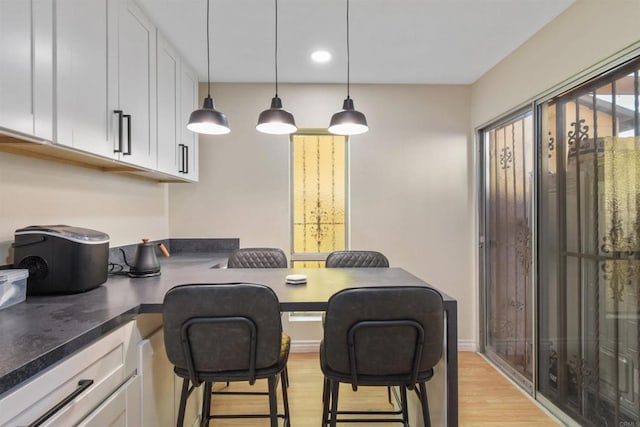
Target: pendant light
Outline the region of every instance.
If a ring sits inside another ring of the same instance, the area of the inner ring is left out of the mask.
[[[275,0],[275,95],[272,99],[270,108],[260,113],[256,127],[259,132],[270,134],[291,134],[297,130],[293,115],[282,108],[282,102],[278,95],[278,0]]]
[[[194,111],[191,113],[187,127],[190,130],[197,133],[206,134],[219,135],[226,134],[230,132],[226,115],[215,109],[214,103],[211,94],[210,69],[210,43],[209,30],[210,0],[207,0],[207,75],[208,93],[204,100],[202,108]]]
[[[346,15],[347,19],[347,97],[343,103],[343,110],[334,114],[331,119],[328,131],[333,134],[344,135],[354,135],[363,133],[369,130],[367,124],[364,114],[354,109],[354,105],[353,101],[350,97],[350,62],[349,39],[349,0],[347,0],[347,11]]]

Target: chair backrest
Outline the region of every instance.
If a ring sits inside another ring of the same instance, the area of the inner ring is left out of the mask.
[[[333,371],[352,376],[357,383],[357,375],[394,376],[407,376],[407,385],[415,381],[416,373],[429,371],[437,364],[442,355],[443,343],[444,313],[442,296],[434,289],[424,286],[403,286],[401,287],[371,287],[346,289],[335,294],[329,299],[324,326],[324,353],[327,366]]]
[[[389,263],[387,258],[382,253],[374,251],[352,250],[346,250],[344,251],[335,251],[329,254],[326,260],[326,268],[370,267],[389,267]]]
[[[227,265],[227,268],[288,268],[287,259],[284,251],[278,248],[242,248],[234,251],[229,257]]]
[[[166,293],[163,306],[164,338],[167,356],[170,361],[176,368],[189,371],[190,377],[195,384],[199,384],[198,374],[229,371],[246,371],[249,378],[256,369],[267,368],[275,365],[279,359],[282,335],[279,301],[272,289],[263,285],[243,283],[229,283],[225,284],[193,284],[176,286]]]

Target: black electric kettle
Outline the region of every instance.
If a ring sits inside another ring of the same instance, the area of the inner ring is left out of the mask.
[[[129,277],[151,277],[160,275],[160,264],[155,252],[155,244],[149,243],[149,239],[144,238],[141,243],[137,246],[134,264],[130,266]]]

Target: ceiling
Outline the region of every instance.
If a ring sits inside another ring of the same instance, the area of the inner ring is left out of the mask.
[[[350,0],[350,79],[352,83],[471,84],[572,4],[576,0]],[[278,0],[278,81],[284,83],[345,83],[347,75],[346,46],[346,0]],[[273,82],[275,78],[274,62],[275,30],[274,16],[275,0],[211,0],[211,80],[215,82]],[[206,0],[136,0],[165,36],[197,71],[201,81],[207,81],[206,40]],[[315,64],[310,59],[311,52],[321,48],[331,52],[334,60],[325,64]]]

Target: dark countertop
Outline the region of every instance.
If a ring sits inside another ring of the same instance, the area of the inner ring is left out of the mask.
[[[161,259],[161,275],[157,277],[133,279],[123,275],[110,275],[106,283],[85,293],[69,295],[27,297],[25,302],[0,310],[0,396],[14,387],[109,332],[133,319],[141,312],[161,312],[163,294],[173,286],[184,282],[181,278],[185,271],[202,273],[212,268],[226,265],[227,253],[192,254],[185,253]]]
[[[28,297],[26,301],[0,311],[0,396],[35,375],[75,352],[112,330],[135,318],[140,313],[161,313],[164,295],[172,287],[181,284],[237,281],[237,271],[217,268],[226,265],[227,253],[202,255],[173,255],[169,258],[161,258],[161,275],[156,277],[132,279],[125,275],[110,275],[106,283],[97,288],[84,293],[69,295]],[[387,269],[361,269],[355,282],[346,269],[312,269],[301,271],[308,275],[309,287],[316,281],[326,285],[314,289],[311,296],[298,286],[285,285],[284,276],[297,270],[278,269],[247,269],[242,272],[243,281],[264,283],[286,294],[286,302],[281,304],[282,311],[289,311],[302,300],[306,301],[303,310],[322,310],[329,296],[347,283],[357,286],[371,286],[382,285],[392,277],[401,283],[414,284],[424,282],[402,269],[391,268]],[[456,301],[444,294],[445,304]]]

